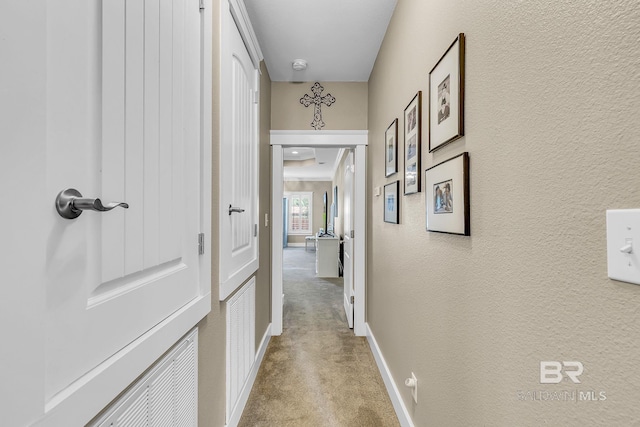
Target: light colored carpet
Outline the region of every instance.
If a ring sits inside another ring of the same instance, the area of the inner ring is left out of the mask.
[[[365,427],[400,426],[365,337],[355,337],[352,330],[348,328],[342,302],[342,278],[334,279],[319,278],[315,276],[315,252],[297,248],[286,248],[284,252],[284,330],[282,335],[271,339],[248,401],[239,424],[242,427],[267,426],[328,426],[343,427],[360,426]]]

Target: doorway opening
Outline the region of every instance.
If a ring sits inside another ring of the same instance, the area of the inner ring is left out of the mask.
[[[344,307],[346,316],[356,336],[366,336],[365,317],[365,261],[366,201],[365,180],[367,131],[271,131],[272,157],[272,293],[271,304],[272,322],[271,327],[272,335],[281,335],[283,327],[283,246],[287,243],[303,246],[312,244],[320,256],[325,245],[329,246],[328,265],[332,271],[323,271],[318,274],[327,277],[338,277],[341,268],[345,279],[344,294]],[[291,161],[292,151],[302,152],[311,148],[322,156],[336,149],[340,150],[339,163],[327,189],[313,192],[316,202],[307,198],[309,193],[293,186],[289,187],[287,201],[296,204],[296,209],[289,208],[283,201],[285,197],[285,161]],[[342,266],[338,261],[340,240],[343,244]],[[320,268],[320,259],[316,263]],[[315,206],[316,215],[312,214]]]

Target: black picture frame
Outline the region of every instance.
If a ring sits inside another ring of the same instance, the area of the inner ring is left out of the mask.
[[[384,211],[383,216],[384,222],[396,224],[400,223],[399,222],[399,194],[400,184],[399,180],[397,180],[384,186],[383,196]]]
[[[404,110],[404,169],[404,195],[414,194],[420,192],[421,176],[421,151],[422,142],[421,138],[422,132],[422,91],[418,91]]]
[[[458,155],[425,170],[425,193],[426,215],[426,227],[429,231],[470,236],[469,160],[468,151]]]
[[[397,159],[398,155],[398,119],[395,118],[385,132],[385,143],[384,147],[385,157],[385,177],[388,177],[398,172],[398,163]]]
[[[464,103],[465,81],[465,34],[461,32],[429,73],[429,152],[436,150],[457,139],[464,135]]]

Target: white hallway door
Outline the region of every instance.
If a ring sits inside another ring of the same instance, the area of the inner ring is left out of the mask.
[[[221,103],[220,200],[220,301],[225,300],[258,269],[258,160],[258,96],[259,74],[253,63],[230,10],[228,1],[221,1],[223,43],[222,47],[221,94]]]
[[[29,197],[38,197],[37,210],[14,220],[11,226],[26,230],[36,226],[41,233],[32,240],[34,255],[9,265],[9,277],[19,277],[21,271],[29,270],[28,283],[14,283],[10,300],[22,300],[31,320],[40,325],[22,351],[34,352],[44,359],[34,359],[32,383],[40,376],[41,388],[25,388],[7,414],[9,426],[32,422],[35,414],[53,412],[101,371],[97,367],[200,295],[198,241],[201,218],[200,190],[201,112],[201,18],[198,0],[89,0],[85,1],[59,0],[52,4],[37,4],[47,12],[12,16],[18,25],[32,29],[34,50],[23,53],[33,57],[31,66],[44,66],[44,78],[32,91],[45,102],[40,111],[3,129],[4,136],[24,134],[24,123],[29,123],[40,133],[38,139],[11,146],[12,156],[21,164],[15,167],[14,183]],[[53,201],[62,189],[75,188],[86,198],[100,198],[105,205],[109,202],[127,202],[130,208],[117,207],[107,212],[86,211],[73,220],[59,216]],[[16,337],[18,332],[3,324],[2,339]],[[11,101],[2,96],[2,113],[12,108]],[[8,379],[16,387],[17,377]]]
[[[353,210],[353,187],[354,177],[353,153],[351,152],[347,155],[344,176],[343,202],[344,222],[344,234],[343,279],[344,307],[349,327],[353,329],[354,315],[354,305],[351,297],[355,298],[354,282],[353,277],[353,240],[351,236],[354,231],[353,223],[354,219]]]

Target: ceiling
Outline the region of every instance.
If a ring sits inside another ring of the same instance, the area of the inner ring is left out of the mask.
[[[281,82],[367,82],[369,78],[397,0],[243,0],[263,55],[271,80]],[[332,180],[342,152],[340,149],[287,148],[284,152],[284,178],[291,180]],[[306,70],[296,72],[291,66],[296,59],[304,59],[308,65]]]
[[[272,81],[286,81],[309,82],[317,81],[364,82],[368,80],[397,0],[244,0],[246,7],[260,46]],[[295,59],[305,59],[309,66],[303,71],[293,71],[292,64]]]
[[[298,147],[287,147],[283,149],[283,159],[284,161],[283,176],[285,180],[332,181],[343,153],[343,149],[337,148],[320,148]]]

